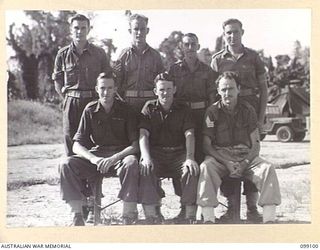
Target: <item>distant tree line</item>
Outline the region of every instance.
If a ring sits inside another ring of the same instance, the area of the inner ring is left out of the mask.
[[[69,18],[76,13],[73,11],[58,11],[54,12],[36,11],[25,11],[26,16],[30,18],[31,24],[24,24],[20,27],[16,27],[14,23],[9,26],[9,31],[6,39],[8,44],[16,54],[8,60],[9,67],[8,74],[8,96],[9,100],[17,98],[37,100],[54,103],[59,103],[59,98],[55,92],[51,77],[55,56],[60,48],[70,43],[69,28]],[[289,84],[298,84],[305,87],[309,92],[310,84],[310,76],[309,65],[310,53],[309,48],[302,48],[300,42],[296,40],[293,50],[293,56],[283,55],[276,56],[276,66],[274,66],[271,57],[266,57],[263,50],[259,51],[260,56],[265,63],[269,78],[269,87],[278,90]],[[183,54],[180,45],[183,35],[182,31],[173,31],[170,35],[161,42],[158,49],[162,57],[166,70],[174,63],[183,58]],[[215,42],[215,50],[211,52],[208,48],[204,48],[199,51],[199,59],[208,65],[210,64],[212,55],[220,50],[224,47],[224,42],[222,36],[218,36]],[[111,56],[117,49],[113,44],[112,39],[106,38],[100,40],[92,39],[92,42],[96,43],[104,48],[112,65]],[[123,15],[130,16],[132,12],[128,10]],[[91,13],[91,19],[95,15]]]

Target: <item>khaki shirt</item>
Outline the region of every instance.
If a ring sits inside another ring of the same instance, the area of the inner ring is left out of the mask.
[[[257,52],[251,49],[244,47],[244,54],[237,59],[230,53],[226,46],[226,48],[217,53],[213,55],[211,65],[212,69],[216,72],[220,74],[226,71],[234,71],[238,73],[240,77],[240,83],[241,89],[254,88],[252,89],[259,88],[258,81],[258,76],[265,73],[265,69],[264,64],[260,58]]]
[[[186,62],[184,60],[176,63],[171,66],[169,70],[169,74],[173,79],[177,87],[176,98],[183,101],[188,102],[210,102],[210,95],[215,95],[216,93],[215,81],[217,78],[218,74],[212,70],[209,66],[198,60],[197,59],[196,68],[192,73]]]
[[[82,145],[88,147],[93,144],[97,148],[107,146],[105,147],[116,146],[123,146],[125,147],[131,145],[136,140],[138,140],[137,119],[132,109],[125,103],[119,100],[115,99],[110,113],[106,114],[99,101],[94,101],[88,104],[84,110],[80,122],[78,130],[73,139]]]
[[[174,101],[169,111],[170,112],[165,112],[160,104],[157,100],[151,100],[149,105],[144,107],[144,109],[148,109],[150,115],[141,116],[139,128],[143,128],[149,131],[150,135],[150,146],[170,147],[185,146],[185,136],[184,134],[186,130],[194,128],[195,126],[191,112],[188,106],[183,103],[179,103]],[[144,113],[144,110],[141,112]]]
[[[159,52],[147,45],[146,49],[140,55],[134,46],[125,49],[121,54],[118,59],[115,63],[113,69],[116,75],[116,80],[119,94],[125,98],[126,98],[126,91],[129,90],[137,91],[137,97],[144,97],[143,91],[152,91],[154,87],[154,80],[156,76],[160,73],[164,71],[164,69]]]
[[[238,100],[238,103],[236,107],[233,115],[227,112],[222,103],[220,99],[219,101],[210,106],[206,111],[204,118],[203,134],[211,137],[212,145],[216,147],[226,147],[240,145],[245,145],[251,148],[251,140],[250,135],[257,127],[257,117],[253,107],[247,102]]]
[[[103,72],[107,73],[111,71],[111,68],[107,59],[105,51],[101,48],[89,43],[88,42],[82,54],[79,56],[73,43],[59,50],[56,57],[54,67],[54,71],[52,75],[52,79],[60,83],[63,87],[62,91],[64,92],[69,89],[76,90],[95,90],[96,80],[99,74]]]

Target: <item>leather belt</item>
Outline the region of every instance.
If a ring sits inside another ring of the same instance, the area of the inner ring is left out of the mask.
[[[239,97],[240,96],[246,96],[255,95],[259,93],[258,89],[252,88],[248,88],[246,89],[240,89]]]
[[[131,90],[127,90],[125,94],[126,97],[153,97],[155,96],[153,91],[141,91]]]
[[[91,90],[67,90],[66,96],[68,96],[76,98],[88,98],[97,97],[97,93],[95,91]]]
[[[185,148],[184,146],[169,147],[164,147],[158,146],[160,147],[156,146],[156,148],[161,149],[167,151],[172,151],[181,150]]]
[[[190,107],[192,109],[202,109],[206,108],[206,102],[204,101],[200,102],[187,102],[187,103]]]

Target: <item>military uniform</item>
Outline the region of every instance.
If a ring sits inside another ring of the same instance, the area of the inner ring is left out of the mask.
[[[62,85],[62,92],[65,96],[63,103],[63,128],[65,149],[67,156],[73,155],[72,148],[72,139],[77,130],[83,109],[90,102],[98,98],[95,89],[96,79],[101,72],[110,72],[111,70],[109,63],[108,63],[106,55],[103,49],[89,43],[88,42],[81,55],[77,53],[74,43],[71,44],[59,50],[56,57],[52,79]]]
[[[257,118],[253,107],[246,102],[239,100],[233,115],[229,114],[225,109],[220,100],[208,108],[205,115],[203,134],[211,138],[212,144],[218,151],[222,150],[230,155],[230,160],[240,161],[245,159],[252,145],[251,144],[250,134],[257,128]],[[281,199],[279,185],[274,166],[270,163],[257,156],[249,164],[248,168],[244,171],[243,176],[254,183],[260,192],[260,197],[258,203],[260,206],[271,205],[280,205]],[[226,167],[211,156],[206,156],[205,160],[200,166],[200,174],[199,179],[197,204],[203,207],[216,207],[219,203],[217,199],[217,192],[221,184],[221,178],[229,174],[229,170]]]
[[[101,157],[109,157],[123,150],[134,142],[138,140],[138,136],[136,119],[130,107],[126,104],[116,99],[109,114],[106,113],[98,100],[88,104],[83,113],[78,130],[73,139],[90,150],[95,155]],[[92,164],[88,160],[76,155],[67,158],[67,159],[60,164],[61,184],[61,198],[67,202],[71,200],[83,200],[85,196],[82,191],[81,179],[87,178],[92,185],[99,175],[96,165]],[[137,202],[138,182],[139,174],[137,157],[133,154],[125,157],[112,166],[107,174],[120,176],[121,188],[119,192],[118,197],[124,201],[129,202]]]
[[[175,96],[179,101],[183,101],[191,108],[193,116],[195,120],[195,126],[196,148],[195,156],[196,160],[199,164],[203,161],[202,144],[202,136],[201,132],[202,128],[202,122],[205,110],[214,100],[216,93],[215,81],[218,75],[208,66],[202,62],[198,60],[196,62],[196,67],[194,71],[190,70],[185,60],[182,60],[172,65],[169,70],[169,74],[172,78],[175,83],[177,90]]]
[[[237,59],[229,52],[227,46],[224,49],[217,53],[213,55],[211,63],[211,67],[215,72],[222,73],[226,71],[233,71],[238,73],[240,78],[240,90],[239,99],[243,99],[253,106],[258,117],[260,108],[260,103],[258,95],[259,91],[258,80],[259,75],[265,74],[265,69],[264,64],[257,53],[253,50],[245,47],[243,47],[244,51],[242,55]],[[224,194],[227,195],[232,194],[233,190],[230,186],[229,180],[223,183],[221,188]],[[247,194],[252,191],[256,192],[257,191],[256,187],[249,182],[245,181],[244,188],[244,194]]]
[[[156,76],[160,73],[164,71],[164,69],[159,52],[147,45],[144,51],[140,54],[134,46],[125,49],[121,54],[115,64],[113,68],[116,75],[116,81],[119,93],[128,103],[132,104],[136,112],[139,113],[142,107],[147,100],[150,100],[155,98],[153,91],[154,85],[154,80]]]
[[[264,64],[257,53],[254,50],[244,47],[244,51],[242,56],[237,59],[230,53],[227,48],[227,47],[212,56],[211,66],[214,71],[220,74],[226,71],[233,71],[238,73],[240,78],[240,98],[243,99],[249,103],[254,107],[258,116],[259,110],[259,99],[257,95],[259,92],[258,80],[258,76],[266,73],[265,69]]]
[[[195,205],[196,199],[197,184],[198,176],[191,176],[189,172],[183,172],[183,164],[186,159],[185,137],[184,132],[189,129],[194,129],[194,124],[193,119],[189,108],[183,103],[179,103],[174,101],[169,112],[165,112],[157,100],[150,101],[149,105],[143,108],[148,109],[149,115],[141,116],[139,127],[148,130],[150,134],[149,139],[150,151],[151,157],[154,163],[154,170],[147,176],[140,176],[139,197],[141,203],[150,205],[155,204],[159,204],[159,201],[164,197],[164,193],[159,184],[158,178],[162,177],[169,178],[174,178],[179,180],[180,188],[178,193],[181,197],[181,203],[185,205]]]

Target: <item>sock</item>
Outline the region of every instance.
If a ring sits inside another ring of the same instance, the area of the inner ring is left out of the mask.
[[[71,212],[75,214],[77,213],[81,213],[82,215],[82,208],[83,204],[84,204],[82,200],[71,200],[67,202],[68,204],[71,208]]]
[[[145,213],[145,218],[151,218],[149,217],[155,218],[157,217],[156,210],[156,208],[157,204],[149,205],[143,204],[142,207],[143,205],[144,215]]]
[[[263,207],[263,223],[269,222],[273,222],[275,221],[275,217],[276,207],[275,205],[266,205],[264,206]]]
[[[257,205],[256,205],[259,198],[259,193],[257,192],[251,192],[246,195],[246,200],[247,208],[248,210],[257,209]]]
[[[196,216],[196,212],[197,208],[196,205],[188,205],[184,206],[186,207],[186,216],[185,214],[186,219],[194,219]]]
[[[123,210],[122,215],[123,217],[136,218],[138,213],[137,208],[137,202],[127,202],[123,201]]]
[[[202,207],[202,213],[204,220],[204,222],[210,221],[214,223],[215,223],[215,220],[214,207]]]

